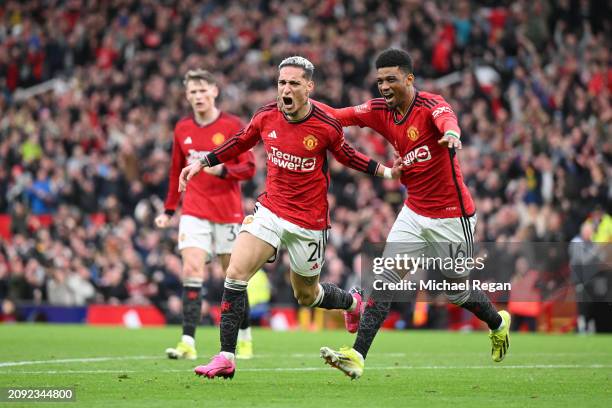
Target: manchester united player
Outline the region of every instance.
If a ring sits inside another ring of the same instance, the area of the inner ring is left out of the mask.
[[[392,145],[403,160],[403,170],[401,180],[408,192],[405,204],[390,232],[383,256],[393,257],[398,252],[417,258],[427,251],[439,257],[453,257],[461,251],[471,257],[476,219],[474,203],[463,180],[455,150],[461,148],[460,131],[456,117],[451,107],[441,96],[415,89],[411,57],[404,51],[390,48],[379,55],[376,62],[378,88],[382,98],[373,99],[359,106],[335,109],[320,105],[345,126],[368,127],[378,132]],[[343,348],[338,351],[325,347],[321,348],[321,356],[329,364],[353,378],[361,376],[366,355],[377,332],[389,311],[392,293],[382,292],[373,293],[366,305],[353,348]],[[492,345],[492,359],[497,362],[503,359],[509,346],[510,315],[504,310],[498,313],[482,290],[468,289],[463,291],[447,292],[449,300],[473,313],[489,326]],[[452,271],[446,275],[459,281],[465,280],[465,275]],[[398,280],[397,271],[389,271],[387,279]]]
[[[357,152],[345,142],[340,123],[327,115],[307,98],[314,88],[312,78],[314,67],[306,58],[296,56],[285,59],[279,66],[278,87],[278,101],[267,105],[257,111],[246,128],[223,145],[183,170],[180,177],[181,191],[200,170],[230,160],[262,140],[267,154],[267,167],[266,192],[261,195],[254,215],[246,218],[230,259],[222,302],[221,335],[221,352],[207,365],[195,367],[195,373],[209,377],[233,377],[235,370],[234,355],[238,328],[245,304],[247,281],[264,263],[274,257],[279,247],[283,245],[287,247],[290,259],[291,279],[295,297],[301,305],[331,309],[342,309],[358,319],[361,301],[360,294],[347,292],[330,283],[319,283],[319,276],[323,263],[329,223],[327,193],[329,182],[327,151],[331,152],[338,161],[358,171],[389,178],[399,177],[400,167],[387,168]]]
[[[174,359],[181,358],[196,359],[195,332],[201,316],[201,293],[204,276],[205,263],[216,253],[223,269],[227,269],[231,251],[244,215],[239,182],[253,177],[255,170],[254,158],[251,152],[246,151],[223,165],[207,169],[193,180],[184,194],[182,213],[180,218],[178,247],[182,255],[183,303],[183,335],[177,346],[166,350],[168,357]],[[168,192],[165,204],[165,212],[156,217],[155,223],[160,228],[166,228],[179,203],[180,197],[178,187],[180,170],[189,162],[197,161],[243,127],[239,118],[219,110],[215,104],[218,90],[214,76],[206,70],[189,70],[183,79],[187,97],[194,114],[180,120],[175,127]],[[251,358],[252,348],[247,306],[241,326],[238,358]]]

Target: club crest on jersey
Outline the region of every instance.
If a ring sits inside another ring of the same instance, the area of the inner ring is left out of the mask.
[[[419,137],[420,135],[418,129],[414,126],[410,126],[407,131],[407,134],[410,140],[412,141],[416,141]]]
[[[225,140],[225,135],[224,135],[221,133],[217,133],[212,136],[212,141],[215,145],[219,145],[222,144]]]
[[[303,140],[304,145],[307,150],[314,150],[318,144],[318,140],[315,136],[311,135],[307,135]]]

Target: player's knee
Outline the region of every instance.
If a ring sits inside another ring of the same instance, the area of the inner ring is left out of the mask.
[[[294,295],[298,302],[301,306],[309,306],[313,304],[315,302],[316,298],[316,293],[313,291],[303,291],[299,290],[301,291],[294,291]]]
[[[199,265],[198,263],[190,261],[185,261],[182,268],[183,278],[198,278],[202,279],[204,274],[204,265]]]
[[[226,272],[226,276],[227,278],[237,280],[244,281],[248,280],[249,276],[249,271],[244,268],[230,262],[230,263],[227,268]]]

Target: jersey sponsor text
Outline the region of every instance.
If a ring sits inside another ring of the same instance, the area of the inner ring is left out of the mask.
[[[316,157],[305,158],[283,152],[275,147],[271,147],[271,152],[268,153],[268,160],[273,164],[281,168],[297,171],[309,172],[314,170],[316,166]]]
[[[412,150],[405,155],[403,159],[404,166],[409,166],[416,162],[422,162],[430,160],[432,158],[431,153],[427,145],[423,145],[416,148]]]

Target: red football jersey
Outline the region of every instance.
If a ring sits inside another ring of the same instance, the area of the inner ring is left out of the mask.
[[[401,181],[406,187],[408,193],[405,204],[418,214],[432,218],[445,218],[471,216],[475,213],[475,207],[471,196],[463,181],[458,160],[451,150],[438,144],[445,131],[451,131],[459,136],[460,132],[455,114],[449,104],[439,95],[421,91],[417,91],[411,106],[403,117],[398,117],[397,112],[388,108],[383,98],[373,99],[361,105],[340,109],[334,109],[324,105],[320,106],[341,122],[343,126],[353,126],[368,127],[378,132],[393,145],[398,154],[403,158],[404,166]]]
[[[254,156],[249,150],[224,164],[224,168],[221,176],[215,176],[202,172],[197,175],[189,182],[183,198],[183,204],[182,214],[189,215],[219,223],[241,223],[244,215],[239,181],[252,178],[255,172]],[[198,125],[193,117],[185,117],[175,125],[168,192],[165,204],[166,211],[172,212],[177,208],[180,198],[178,190],[178,181],[181,170],[189,162],[203,157],[215,148],[221,145],[243,127],[241,120],[235,116],[222,112],[214,122],[204,126]]]
[[[224,162],[251,148],[262,138],[267,155],[267,168],[266,191],[260,195],[259,200],[264,206],[281,218],[308,229],[317,230],[326,229],[329,225],[327,193],[329,182],[327,151],[331,152],[338,161],[354,169],[375,175],[379,164],[358,152],[345,142],[341,124],[313,104],[310,113],[300,121],[290,122],[278,108],[275,101],[263,107],[256,112],[246,128],[224,144],[206,156],[211,166]]]

